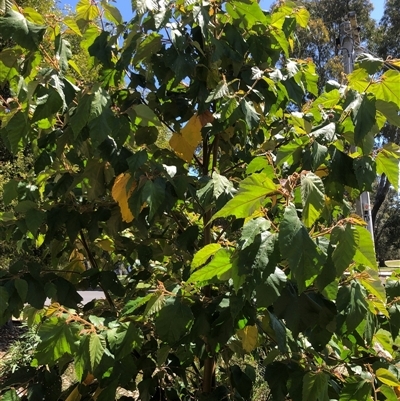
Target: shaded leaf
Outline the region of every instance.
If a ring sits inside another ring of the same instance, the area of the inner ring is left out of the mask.
[[[310,372],[306,373],[303,379],[303,400],[324,401],[329,401],[328,390],[328,376],[325,372],[322,371],[318,372]]]
[[[178,300],[176,300],[173,304],[167,305],[161,309],[161,310],[155,321],[156,330],[162,340],[172,345],[179,341],[189,330],[193,322],[193,315],[189,307]]]
[[[316,278],[324,263],[325,258],[314,242],[310,237],[306,229],[298,217],[294,206],[290,206],[285,208],[285,214],[280,226],[279,239],[279,243],[282,255],[288,262],[293,276],[296,280],[300,292],[304,291]]]

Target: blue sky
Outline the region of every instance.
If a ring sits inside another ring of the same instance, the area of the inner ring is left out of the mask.
[[[117,6],[123,15],[127,20],[132,13],[131,4],[131,0],[117,0],[116,3]],[[374,7],[374,11],[372,12],[372,16],[375,20],[379,21],[383,13],[384,4],[384,0],[372,0]],[[260,2],[261,8],[268,9],[271,4],[272,4],[274,0],[261,0]],[[61,5],[68,4],[74,8],[78,0],[61,0]]]

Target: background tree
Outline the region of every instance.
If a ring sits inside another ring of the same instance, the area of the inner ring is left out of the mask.
[[[398,259],[397,242],[394,232],[399,229],[397,226],[398,222],[396,217],[397,213],[397,205],[398,201],[396,192],[391,190],[391,185],[386,175],[382,175],[377,186],[372,213],[375,224],[377,242],[382,240],[382,244],[378,243],[377,251],[380,260],[394,259]],[[400,33],[400,28],[397,9],[400,5],[399,1],[389,0],[385,2],[383,16],[373,38],[373,48],[376,54],[385,59],[392,58],[396,59],[400,57],[400,49],[396,39]],[[396,143],[400,143],[399,130],[395,124],[387,124],[382,128],[381,142],[390,141]],[[384,68],[399,68],[399,65],[393,66],[389,64]]]
[[[361,30],[361,36],[363,43],[367,48],[370,40],[375,30],[375,22],[371,17],[371,13],[373,6],[370,0],[351,0],[347,1],[337,0],[304,0],[302,3],[310,13],[310,20],[308,26],[304,29],[301,28],[296,31],[296,39],[294,45],[294,57],[301,58],[311,57],[316,65],[319,77],[319,87],[323,88],[326,82],[330,79],[334,79],[341,83],[343,70],[342,59],[340,51],[337,47],[336,38],[339,38],[339,28],[340,24],[349,11],[355,11]]]
[[[1,379],[0,394],[7,399],[77,400],[87,397],[110,401],[121,388],[139,393],[140,400],[250,400],[254,395],[257,362],[265,368],[264,378],[274,399],[304,400],[395,398],[400,382],[396,366],[400,328],[399,281],[395,273],[384,288],[378,276],[373,242],[362,221],[350,212],[359,192],[370,189],[379,171],[398,186],[400,147],[390,142],[374,152],[374,137],[400,104],[398,71],[390,70],[371,82],[370,73],[377,60],[367,60],[350,75],[345,89],[328,84],[320,96],[313,62],[289,57],[296,26],[307,27],[308,11],[292,2],[283,3],[271,13],[262,12],[257,1],[197,2],[135,2],[132,19],[125,24],[118,10],[106,2],[79,1],[74,24],[66,17],[60,26],[44,26],[35,15],[13,9],[0,19],[0,30],[17,40],[8,58],[0,58],[0,67],[9,81],[12,100],[0,113],[4,123],[0,134],[12,154],[30,146],[34,166],[21,177],[14,177],[4,186],[3,200],[14,209],[0,213],[1,235],[16,247],[13,263],[0,270],[0,323],[20,314],[26,303],[25,315],[30,325],[36,326],[39,342],[28,365]],[[95,82],[77,80],[70,70],[75,68],[66,36],[75,32],[100,71]],[[82,305],[78,288],[101,287],[106,299]],[[63,390],[60,376],[68,367],[74,371],[77,381]],[[116,261],[132,266],[128,277],[122,282],[115,272]],[[169,148],[157,140],[168,129]],[[25,257],[40,250],[43,262]],[[53,32],[51,46],[41,45]],[[231,362],[234,354],[240,363]],[[52,303],[45,307],[46,296]],[[350,145],[358,148],[350,154]]]

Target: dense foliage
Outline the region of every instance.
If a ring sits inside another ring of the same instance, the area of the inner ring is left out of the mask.
[[[370,190],[377,174],[385,174],[397,190],[398,186],[400,147],[390,142],[374,151],[374,138],[387,120],[398,126],[400,73],[391,69],[378,76],[384,60],[364,56],[346,82],[329,82],[320,96],[313,61],[290,58],[296,26],[307,27],[309,12],[292,1],[283,2],[270,13],[261,10],[257,1],[133,1],[133,19],[125,23],[118,10],[106,1],[80,0],[74,17],[48,21],[32,9],[11,8],[0,19],[0,35],[12,37],[16,44],[0,51],[0,82],[10,88],[11,98],[2,99],[0,135],[12,154],[29,147],[34,165],[2,186],[5,209],[0,215],[0,236],[15,247],[15,260],[0,269],[0,325],[23,310],[29,324],[37,328],[38,343],[29,366],[21,367],[0,382],[3,400],[113,400],[120,388],[138,392],[140,400],[252,400],[256,375],[249,358],[262,365],[271,400],[345,400],[398,399],[400,373],[397,367],[400,323],[400,284],[396,273],[383,285],[379,279],[373,241],[352,206],[361,191]],[[74,35],[99,72],[95,83],[77,79],[80,72],[66,37]],[[106,299],[82,305],[78,290],[101,287]],[[62,392],[61,374],[72,367],[78,382]],[[131,270],[123,280],[114,271],[120,262]],[[398,67],[399,61],[391,58],[387,63]],[[165,144],[165,130],[169,130],[169,146]]]

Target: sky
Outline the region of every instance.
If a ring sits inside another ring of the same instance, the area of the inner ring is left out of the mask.
[[[131,0],[117,0],[116,5],[119,9],[124,17],[127,19],[131,16],[132,11],[131,6]],[[374,9],[372,13],[372,18],[379,21],[383,13],[384,5],[385,0],[371,0],[374,6]],[[260,0],[260,4],[263,9],[268,9],[274,0]],[[61,6],[67,4],[74,8],[78,0],[61,0]]]

